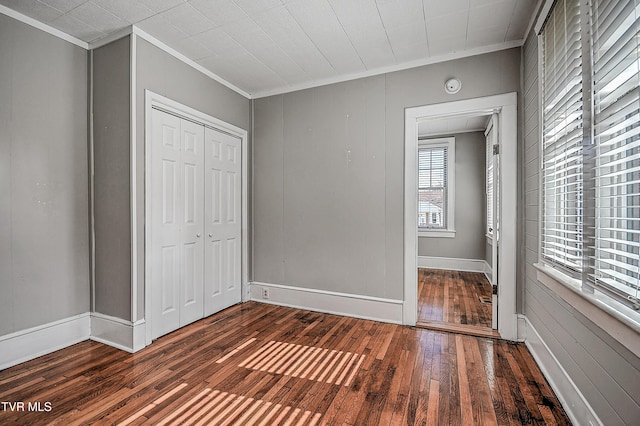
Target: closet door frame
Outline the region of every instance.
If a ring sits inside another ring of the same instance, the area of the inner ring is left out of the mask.
[[[249,301],[248,286],[248,182],[247,176],[248,164],[248,148],[247,131],[224,121],[206,114],[149,90],[145,90],[145,194],[145,245],[144,254],[145,276],[144,284],[145,306],[145,346],[150,344],[152,340],[152,330],[151,323],[152,319],[151,288],[151,261],[151,255],[147,256],[147,248],[151,247],[151,233],[149,228],[151,224],[151,182],[152,112],[154,108],[203,125],[234,136],[241,140],[241,168],[242,172],[241,181],[241,221],[241,302]]]

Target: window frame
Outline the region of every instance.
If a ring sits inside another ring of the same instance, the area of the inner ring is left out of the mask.
[[[447,207],[445,213],[445,228],[431,228],[421,227],[416,223],[419,237],[428,237],[455,238],[456,231],[455,230],[455,137],[450,137],[428,138],[418,138],[417,151],[417,158],[419,158],[419,150],[424,147],[435,148],[443,147],[446,148],[446,182],[445,189]],[[416,197],[419,197],[419,181],[417,181],[417,188]],[[419,177],[419,166],[416,164],[418,175]],[[417,204],[419,207],[419,199]]]

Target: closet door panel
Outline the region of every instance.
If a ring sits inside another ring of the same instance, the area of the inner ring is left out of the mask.
[[[181,180],[181,163],[180,119],[170,115],[154,110],[152,117],[152,167],[151,174],[152,178],[151,245],[151,253],[152,325],[152,334],[155,338],[174,330],[180,326],[180,287],[182,263],[181,257],[181,236],[182,212],[180,196]]]
[[[205,264],[205,315],[209,315],[241,301],[241,216],[241,167],[240,160],[241,139],[206,127],[205,132],[205,181],[210,184],[205,190],[205,228],[207,239],[205,251],[207,259],[216,259]]]
[[[181,241],[182,245],[182,263],[180,327],[203,317],[204,249],[204,148],[204,126],[185,120],[181,120],[181,156],[182,186],[180,190],[182,217]]]

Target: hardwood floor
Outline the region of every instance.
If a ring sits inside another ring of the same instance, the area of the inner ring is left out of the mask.
[[[491,285],[483,273],[426,269],[418,269],[418,323],[426,325],[433,325],[445,329],[449,328],[453,331],[468,331],[473,332],[475,327],[484,335],[490,337],[495,334],[491,329],[492,312],[491,297]]]
[[[136,354],[130,354],[89,340],[0,372],[0,401],[25,403],[25,411],[12,411],[5,405],[0,407],[0,424],[123,424],[138,425],[142,424],[341,425],[470,425],[571,424],[524,344],[416,329],[408,327],[249,302],[231,308],[163,337]],[[28,403],[40,403],[41,412],[27,411]]]

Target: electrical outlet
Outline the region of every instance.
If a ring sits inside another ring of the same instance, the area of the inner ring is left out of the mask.
[[[263,288],[262,291],[262,298],[265,299],[269,299],[269,289],[265,288]]]

